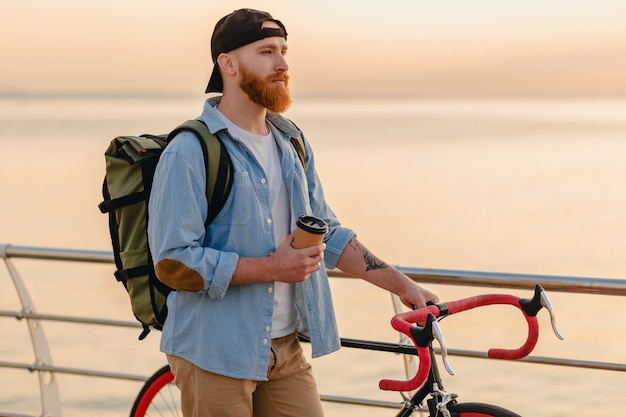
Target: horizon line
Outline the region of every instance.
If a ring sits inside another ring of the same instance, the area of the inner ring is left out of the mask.
[[[496,99],[529,99],[533,98],[550,99],[573,99],[577,98],[586,99],[603,98],[626,99],[626,93],[621,92],[611,93],[579,93],[493,93],[471,94],[433,93],[386,93],[333,93],[329,94],[319,93],[292,93],[292,98],[296,99],[321,100],[346,99],[362,99],[368,97],[372,99]],[[68,92],[56,91],[35,93],[27,91],[0,90],[0,99],[106,99],[129,100],[152,99],[193,99],[212,96],[217,94],[193,93],[139,92],[123,92],[119,91],[103,92],[94,91],[78,92]]]

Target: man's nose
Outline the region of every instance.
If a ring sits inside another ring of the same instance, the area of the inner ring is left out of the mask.
[[[285,56],[279,54],[279,58],[277,59],[276,68],[277,71],[285,72],[289,69],[289,65],[288,64]]]

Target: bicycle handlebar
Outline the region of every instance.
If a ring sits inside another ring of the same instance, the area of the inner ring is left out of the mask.
[[[493,348],[488,351],[488,358],[507,359],[519,359],[528,355],[535,348],[538,338],[538,325],[536,314],[542,307],[546,307],[550,313],[553,329],[559,339],[562,339],[555,326],[553,312],[544,290],[537,284],[533,299],[522,299],[516,296],[501,294],[490,294],[477,296],[450,302],[433,305],[395,315],[391,321],[393,328],[407,335],[415,345],[419,359],[419,367],[415,376],[407,381],[403,381],[384,379],[380,381],[379,386],[382,390],[402,391],[406,392],[411,391],[421,386],[427,379],[431,366],[430,344],[436,338],[439,331],[436,319],[482,306],[502,304],[515,306],[521,310],[528,324],[528,335],[526,340],[518,349],[507,349]],[[414,324],[426,322],[425,327],[419,327]],[[440,339],[442,346],[442,352],[445,356],[445,347]]]

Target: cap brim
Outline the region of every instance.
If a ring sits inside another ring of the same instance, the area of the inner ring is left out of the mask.
[[[217,92],[223,92],[223,83],[219,69],[219,65],[215,64],[207,87],[204,93]]]

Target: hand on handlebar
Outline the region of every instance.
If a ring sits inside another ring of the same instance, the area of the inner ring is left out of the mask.
[[[477,296],[446,303],[442,303],[398,314],[392,318],[391,325],[397,330],[405,334],[412,340],[416,347],[419,360],[419,367],[416,375],[409,381],[381,380],[379,385],[382,390],[405,391],[411,391],[422,385],[426,380],[431,367],[431,353],[430,345],[435,338],[441,346],[442,357],[449,374],[453,374],[447,360],[447,352],[441,331],[436,319],[442,317],[486,305],[501,304],[513,305],[521,310],[528,324],[528,337],[522,346],[516,349],[490,349],[487,357],[503,359],[517,359],[527,356],[535,347],[538,337],[538,324],[536,315],[541,308],[545,307],[549,312],[553,330],[559,339],[563,339],[556,327],[553,309],[545,292],[541,286],[537,285],[533,299],[523,299],[510,295],[493,294]],[[414,324],[426,322],[425,327],[419,327]]]

